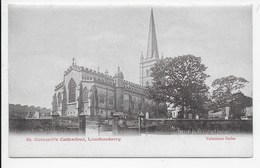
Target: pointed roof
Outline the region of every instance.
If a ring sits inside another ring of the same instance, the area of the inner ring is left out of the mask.
[[[151,9],[150,21],[149,30],[148,43],[147,54],[147,58],[159,58],[158,49],[157,40],[155,26],[153,11],[153,9]]]

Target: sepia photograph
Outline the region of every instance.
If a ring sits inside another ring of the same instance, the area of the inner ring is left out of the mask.
[[[51,5],[17,4],[8,4],[8,77],[9,157],[253,157],[253,66],[252,5],[214,6],[155,6],[129,6]],[[31,150],[22,150],[30,147]]]

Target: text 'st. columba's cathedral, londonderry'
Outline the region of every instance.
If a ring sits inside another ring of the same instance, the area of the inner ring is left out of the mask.
[[[142,112],[147,115],[148,112],[150,117],[154,117],[157,115],[159,108],[159,104],[148,98],[145,88],[145,86],[152,84],[152,79],[150,76],[150,69],[159,58],[153,10],[151,12],[149,29],[148,46],[146,56],[141,55],[140,64],[139,84],[124,80],[124,76],[119,67],[116,73],[113,77],[109,75],[107,71],[104,73],[76,65],[74,58],[72,64],[65,72],[63,81],[55,87],[55,93],[53,97],[52,108],[53,114],[58,114],[61,116],[77,116],[80,114],[99,116],[105,118],[110,117],[115,113],[121,116],[136,116]]]

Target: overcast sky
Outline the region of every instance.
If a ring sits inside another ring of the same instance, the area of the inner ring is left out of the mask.
[[[32,105],[46,107],[51,107],[52,96],[54,92],[54,86],[63,81],[63,73],[71,64],[74,56],[78,65],[94,69],[100,68],[100,71],[104,73],[107,68],[110,75],[114,75],[118,65],[120,66],[126,80],[139,83],[139,67],[140,53],[143,51],[146,55],[148,35],[150,11],[150,7],[118,7],[56,6],[39,6],[13,5],[9,7],[9,102],[15,104]],[[250,82],[243,91],[247,95],[251,96],[252,90],[252,31],[251,6],[235,7],[153,7],[155,20],[159,53],[163,53],[164,57],[173,57],[181,55],[190,54],[197,56],[202,57],[202,61],[208,68],[206,72],[211,76],[207,81],[208,86],[216,78],[232,75],[243,77]]]

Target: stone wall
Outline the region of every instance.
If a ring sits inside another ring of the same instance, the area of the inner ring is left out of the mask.
[[[146,120],[142,123],[142,127],[143,131],[147,131],[149,133],[154,133],[175,134],[220,134],[239,133],[252,133],[253,129],[252,120],[194,120],[179,119],[171,120],[166,119],[164,120],[154,119],[152,120]]]
[[[9,132],[12,133],[29,133],[27,132],[34,133],[47,133],[51,132],[52,128],[52,119],[9,119]]]

